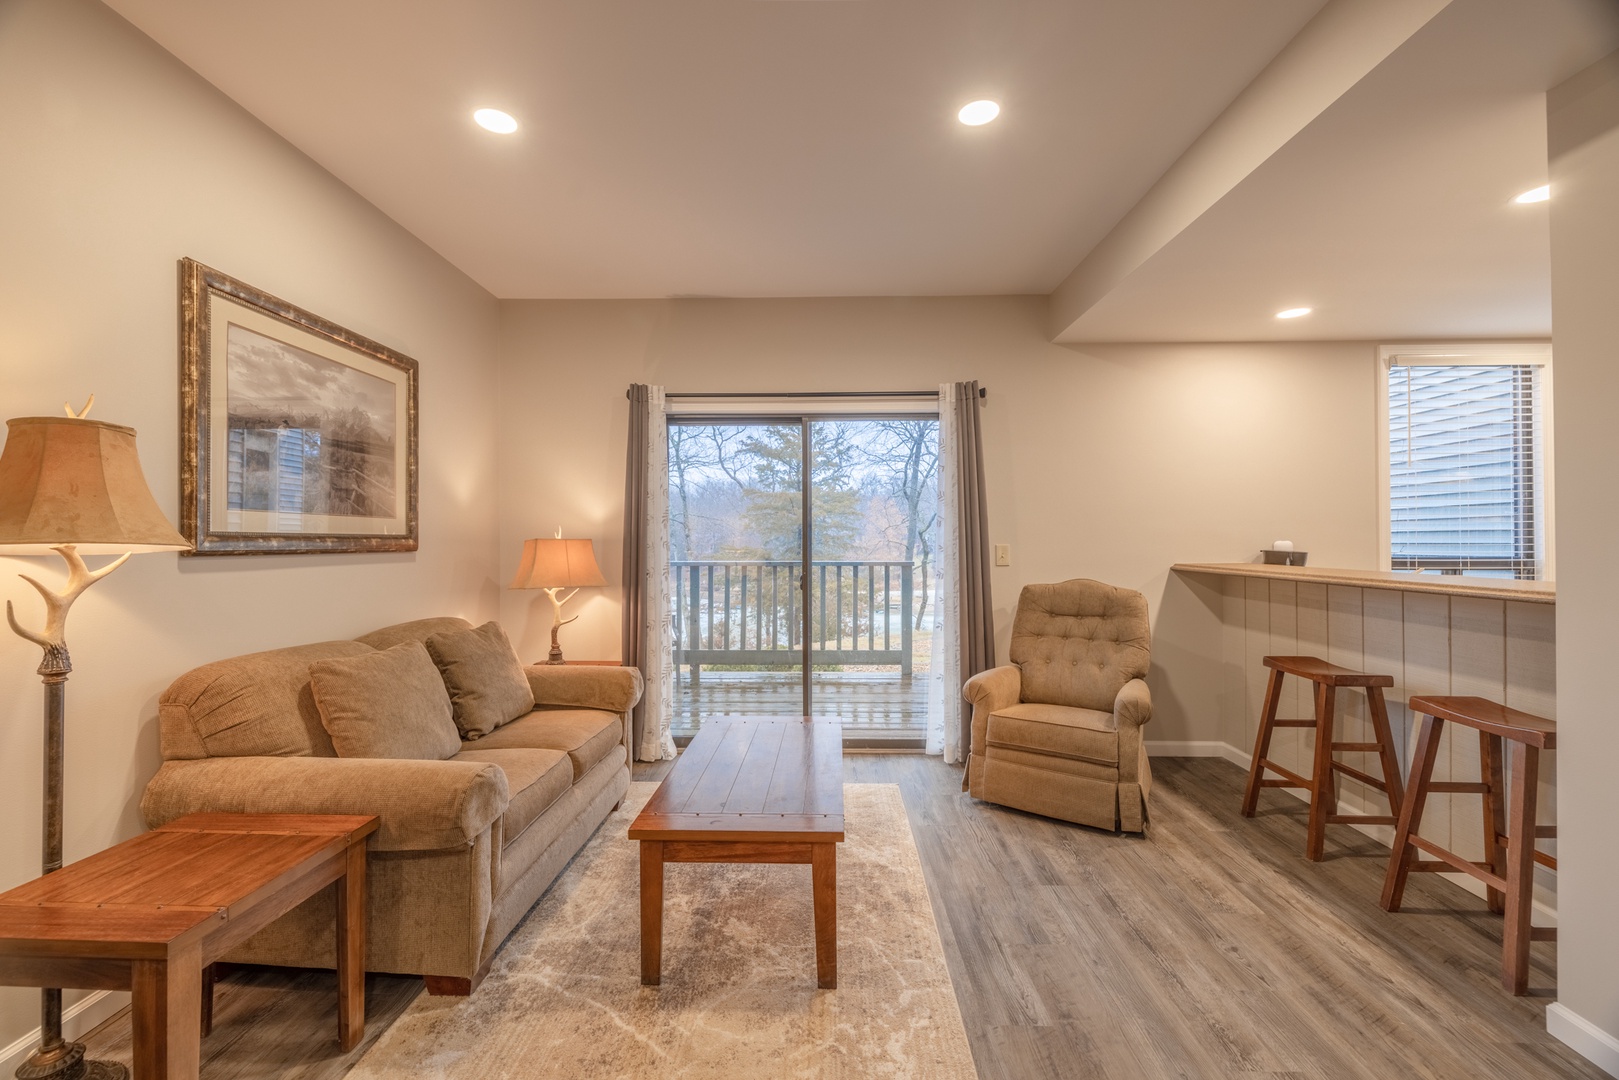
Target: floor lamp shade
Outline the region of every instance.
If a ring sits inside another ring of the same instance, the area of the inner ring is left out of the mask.
[[[161,512],[143,476],[136,449],[136,433],[132,428],[86,419],[63,417],[26,417],[8,420],[8,436],[0,456],[0,552],[8,554],[48,554],[56,545],[75,544],[81,554],[114,554],[187,549],[192,547]]]
[[[538,538],[526,540],[518,570],[509,587],[516,589],[599,587],[607,584],[596,561],[592,541],[587,539]]]

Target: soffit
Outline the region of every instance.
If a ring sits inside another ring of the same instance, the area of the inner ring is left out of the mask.
[[[1337,102],[1080,318],[1063,338],[1072,341],[1209,341],[1545,337],[1551,333],[1548,205],[1514,205],[1512,197],[1546,181],[1545,91],[1619,46],[1619,7],[1604,0],[1456,0]],[[1273,313],[1298,305],[1316,309],[1303,320],[1278,321]]]

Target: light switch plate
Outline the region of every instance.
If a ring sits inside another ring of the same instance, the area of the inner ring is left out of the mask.
[[[1010,544],[996,544],[994,547],[994,562],[996,566],[1003,567],[1011,566]]]

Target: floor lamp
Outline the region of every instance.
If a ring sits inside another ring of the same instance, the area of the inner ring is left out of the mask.
[[[65,639],[65,620],[73,601],[91,585],[118,567],[133,553],[187,549],[191,546],[172,526],[155,503],[140,468],[133,429],[84,418],[85,411],[63,417],[31,417],[8,420],[8,436],[0,455],[0,555],[38,555],[54,551],[66,561],[69,573],[66,587],[58,593],[28,575],[20,575],[42,595],[46,608],[45,628],[37,633],[22,626],[8,600],[6,617],[13,631],[43,648],[43,658],[38,670],[44,685],[44,724],[43,873],[59,870],[63,859],[63,777],[65,684],[72,667]],[[62,990],[42,989],[40,1047],[15,1071],[19,1080],[119,1080],[129,1074],[120,1063],[84,1060],[84,1045],[65,1041],[62,1034]],[[94,572],[83,563],[83,554],[117,554],[121,557]]]

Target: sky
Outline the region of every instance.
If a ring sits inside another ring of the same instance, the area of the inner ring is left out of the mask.
[[[396,384],[232,323],[227,330],[226,410],[234,414],[246,409],[284,409],[297,413],[318,412],[323,414],[346,408],[359,408],[370,418],[373,428],[384,437],[392,437],[396,420],[395,398]]]

